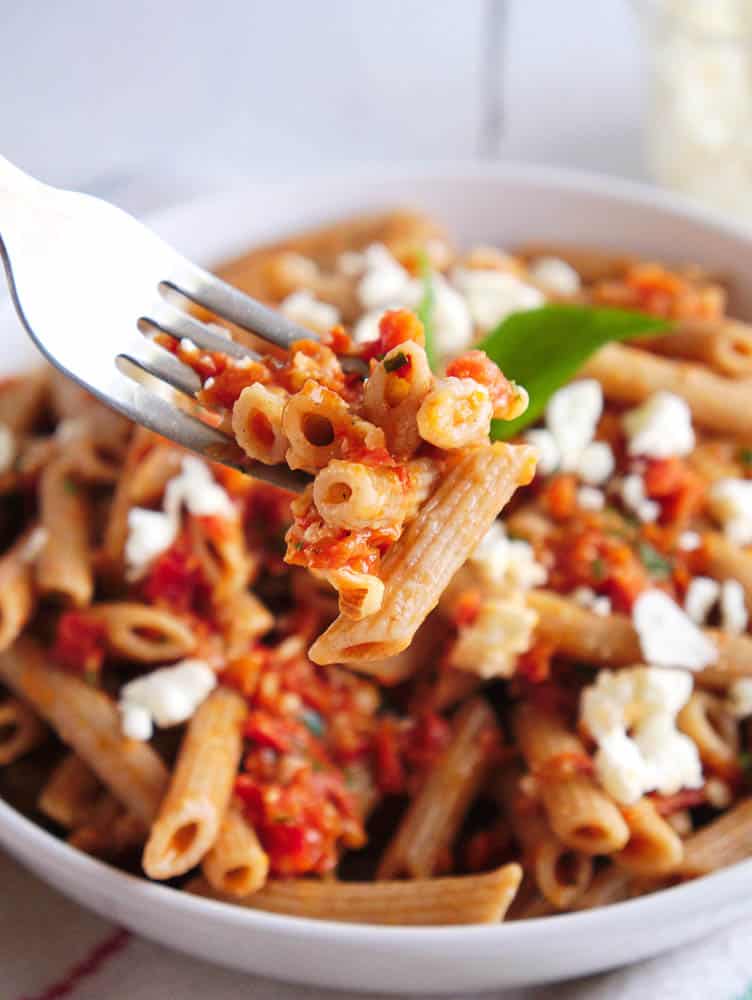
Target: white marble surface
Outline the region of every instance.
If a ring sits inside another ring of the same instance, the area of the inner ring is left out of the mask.
[[[0,127],[4,154],[54,183],[117,189],[133,208],[149,208],[197,190],[229,184],[248,176],[326,170],[356,161],[469,158],[482,155],[579,166],[629,176],[642,176],[639,125],[641,98],[639,49],[634,15],[628,0],[374,0],[179,0],[28,0],[22,3],[0,0]]]

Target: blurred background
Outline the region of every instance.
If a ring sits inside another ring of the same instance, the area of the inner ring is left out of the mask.
[[[28,0],[22,3],[0,2],[0,82],[3,152],[26,169],[57,184],[83,187],[141,212],[200,192],[235,185],[250,177],[327,171],[366,161],[508,159],[581,167],[636,179],[651,178],[752,219],[752,5],[746,0],[441,0],[209,0]]]

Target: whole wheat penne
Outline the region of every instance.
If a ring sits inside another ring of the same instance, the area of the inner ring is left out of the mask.
[[[359,661],[351,666],[360,673],[375,677],[379,684],[386,686],[398,684],[414,676],[424,666],[430,663],[434,653],[446,638],[448,625],[437,612],[430,614],[417,631],[410,645],[402,651],[390,657],[373,661]]]
[[[40,794],[37,803],[38,808],[43,814],[68,830],[82,826],[102,791],[102,784],[91,769],[76,753],[69,752],[60,762],[51,773]]]
[[[611,864],[596,874],[587,890],[579,898],[573,907],[574,911],[580,911],[597,908],[628,899],[631,892],[632,874],[625,869],[615,865]]]
[[[388,882],[362,883],[298,879],[294,880],[271,880],[260,890],[241,900],[231,900],[245,906],[270,912],[346,922],[403,926],[446,925],[497,923],[503,919],[520,883],[522,871],[518,864],[509,864],[487,874]],[[187,887],[188,891],[212,898],[218,898],[203,880],[196,880]]]
[[[78,607],[88,604],[92,597],[94,585],[89,530],[91,511],[87,497],[77,481],[73,478],[68,458],[62,458],[48,465],[43,471],[39,488],[40,522],[46,533],[46,542],[36,561],[36,578],[39,591],[43,594],[56,596]]]
[[[478,543],[518,485],[528,483],[534,472],[535,452],[529,448],[497,444],[472,450],[461,455],[385,557],[381,568],[384,596],[380,611],[359,621],[352,621],[341,615],[312,646],[309,654],[316,663],[355,662],[392,656],[407,647],[420,625],[435,606],[449,581]]]
[[[0,703],[0,766],[6,766],[35,749],[43,743],[47,736],[46,728],[34,711],[27,705],[16,699],[11,698]]]
[[[33,533],[28,532],[0,558],[0,651],[8,648],[16,639],[31,616],[34,606],[33,568],[28,556],[28,547]]]
[[[462,706],[453,722],[451,739],[410,804],[378,867],[377,876],[381,880],[401,877],[426,878],[435,873],[438,863],[452,843],[471,804],[487,775],[499,734],[494,714],[485,700],[477,698]]]
[[[521,798],[518,783],[521,772],[516,768],[506,768],[494,783],[494,789],[517,841],[523,852],[526,868],[532,872],[537,888],[545,899],[556,909],[568,909],[588,887],[593,877],[593,862],[591,856],[567,847],[554,835],[536,803]]]
[[[711,692],[703,691],[694,691],[686,704],[679,713],[677,723],[680,730],[690,737],[697,747],[704,766],[712,772],[730,780],[736,780],[740,777],[739,756],[739,739],[737,722],[727,710],[721,698]]]
[[[682,860],[683,854],[683,845],[681,839],[664,818],[659,815],[652,802],[645,797],[632,805],[622,807],[622,813],[629,828],[629,840],[624,848],[613,855],[614,862],[633,874],[639,876],[656,877],[668,875],[676,871]]]
[[[699,362],[722,375],[735,378],[752,376],[752,327],[740,321],[725,318],[717,321],[687,320],[677,323],[670,332],[660,337],[638,342],[639,346],[663,355]]]
[[[134,661],[148,663],[161,663],[179,659],[188,655],[196,649],[196,636],[185,621],[166,610],[135,602],[111,602],[91,605],[86,614],[100,621],[106,628],[107,643],[111,651],[118,656]]]
[[[147,833],[146,827],[140,820],[125,810],[122,804],[110,793],[103,793],[82,823],[75,828],[68,837],[69,844],[87,853],[104,858],[116,857],[143,844]]]
[[[227,659],[231,660],[247,652],[252,642],[269,631],[274,626],[274,616],[252,592],[243,590],[229,597],[217,610],[218,619],[223,632]]]
[[[735,436],[748,437],[752,434],[752,412],[749,407],[750,387],[745,380],[726,378],[711,371],[702,365],[654,356],[648,352],[614,343],[601,348],[584,366],[581,374],[599,380],[606,396],[621,403],[638,403],[660,390],[674,392],[685,399],[697,424],[706,428]]]
[[[242,750],[242,724],[247,712],[245,701],[230,688],[220,687],[213,691],[198,709],[188,724],[166,794],[152,827],[143,855],[143,868],[152,879],[166,879],[186,872],[200,861],[215,842],[230,799]]]
[[[242,525],[238,518],[210,519],[206,522],[200,518],[190,518],[189,529],[193,552],[199,563],[203,575],[210,585],[213,599],[217,603],[222,603],[243,589],[249,581],[255,563],[247,552]]]
[[[685,877],[700,876],[743,860],[752,855],[752,799],[744,799],[735,805],[725,813],[684,840],[684,857],[678,872]]]
[[[528,263],[538,258],[555,258],[563,260],[576,270],[584,283],[589,284],[605,279],[616,278],[624,274],[629,267],[636,262],[636,258],[632,255],[621,252],[568,244],[544,242],[529,242],[515,249],[515,253]]]
[[[731,543],[724,535],[716,532],[708,532],[703,535],[703,555],[706,561],[707,573],[714,578],[722,581],[728,579],[738,580],[744,590],[747,607],[752,608],[752,554],[744,549]]]
[[[74,676],[48,666],[43,649],[32,639],[23,636],[8,650],[0,655],[0,678],[50,724],[62,741],[73,749],[122,803],[147,825],[153,820],[167,785],[167,771],[160,758],[148,744],[126,739],[121,732],[119,713],[115,704],[107,695],[89,686]]]
[[[631,621],[627,616],[616,614],[602,616],[577,604],[572,600],[549,591],[538,590],[529,592],[527,600],[538,614],[537,636],[555,642],[558,653],[563,657],[612,668],[633,665],[642,661],[643,657],[637,633]],[[706,633],[718,647],[718,658],[715,664],[695,673],[696,682],[701,686],[725,690],[736,678],[752,675],[752,638],[745,635],[732,635],[708,628]]]
[[[257,834],[236,802],[231,802],[224,817],[214,844],[202,860],[202,872],[211,888],[220,893],[235,897],[245,897],[261,888],[266,881],[269,868],[269,858],[260,843]]]
[[[562,767],[567,761],[585,756],[584,747],[575,734],[569,731],[558,717],[524,701],[515,710],[514,722],[517,741],[528,766],[539,780],[540,797],[553,831],[562,842],[587,854],[609,854],[624,848],[629,836],[628,828],[618,809],[589,775]]]

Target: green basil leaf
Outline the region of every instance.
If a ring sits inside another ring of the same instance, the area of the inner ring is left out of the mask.
[[[435,343],[434,323],[435,293],[433,277],[429,257],[423,251],[420,255],[420,270],[422,285],[422,297],[415,311],[423,326],[425,341],[425,350],[431,371],[437,371],[438,362]]]
[[[667,559],[647,541],[641,540],[638,544],[637,548],[639,557],[651,577],[659,579],[664,579],[670,576],[672,571],[671,562]]]
[[[589,357],[599,348],[612,341],[621,341],[664,331],[670,324],[664,319],[635,311],[579,305],[550,304],[539,308],[510,315],[478,345],[499,367],[506,377],[525,387],[530,397],[529,407],[523,415],[512,421],[493,420],[491,434],[493,440],[505,440],[513,437],[540,417],[553,393],[574,376]]]

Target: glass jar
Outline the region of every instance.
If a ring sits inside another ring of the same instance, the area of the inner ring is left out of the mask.
[[[650,74],[646,123],[646,142],[649,167],[659,183],[699,199],[717,209],[752,222],[752,0],[637,0],[637,7],[648,48]]]

